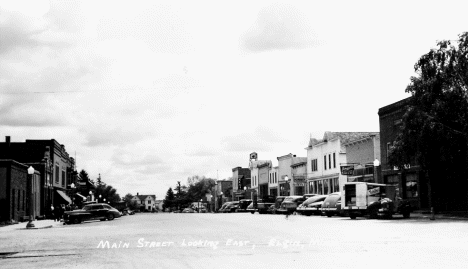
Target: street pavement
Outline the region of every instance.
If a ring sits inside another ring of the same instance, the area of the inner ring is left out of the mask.
[[[205,214],[141,213],[131,216],[126,216],[110,221],[94,221],[73,225],[52,224],[53,228],[28,230],[22,228],[14,229],[7,227],[0,227],[0,268],[167,268],[355,268],[421,268],[465,268],[468,263],[468,226],[466,220],[446,219],[431,220],[424,218],[381,220],[370,220],[362,218],[353,221],[348,218],[311,216],[254,215],[247,213],[217,214]]]

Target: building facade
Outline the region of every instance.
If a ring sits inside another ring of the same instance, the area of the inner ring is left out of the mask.
[[[77,174],[75,170],[74,158],[70,158],[63,145],[58,143],[55,139],[47,140],[27,140],[24,142],[11,142],[10,136],[6,136],[5,142],[0,143],[0,159],[10,159],[32,167],[39,172],[41,181],[40,185],[40,211],[39,215],[47,215],[51,205],[58,206],[61,204],[67,204],[72,203],[72,200],[66,192],[70,193],[70,185],[75,179]]]
[[[247,189],[250,189],[251,181],[251,172],[249,168],[236,167],[232,169],[233,174],[232,178],[233,182],[232,184],[233,188],[233,200],[245,199],[247,191]]]
[[[275,198],[279,195],[278,184],[278,166],[274,166],[276,167],[272,167],[269,172],[269,183],[268,181],[269,194],[270,196]]]
[[[379,166],[374,167],[374,162],[377,160],[379,164],[381,159],[380,152],[380,134],[375,134],[367,136],[349,142],[345,144],[346,152],[347,164],[341,164],[342,170],[345,166],[349,173],[347,177],[347,182],[367,182],[382,183],[381,175],[381,171]]]
[[[372,135],[379,134],[374,132],[325,132],[323,138],[319,140],[312,138],[310,140],[307,149],[307,188],[309,193],[320,194],[330,194],[330,193],[342,191],[344,185],[348,180],[347,176],[341,174],[341,165],[348,165],[346,150],[345,146],[348,142]]]
[[[399,195],[404,199],[408,199],[414,209],[428,209],[429,205],[428,196],[428,187],[426,183],[425,175],[418,164],[413,159],[412,163],[405,165],[405,169],[401,170],[390,165],[388,160],[391,149],[402,125],[402,119],[410,103],[411,97],[410,97],[386,106],[379,109],[378,113],[379,117],[380,131],[380,142],[382,178],[382,183],[398,185]]]

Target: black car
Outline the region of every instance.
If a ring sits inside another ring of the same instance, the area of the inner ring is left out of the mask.
[[[77,224],[83,221],[90,220],[112,220],[121,216],[119,211],[107,204],[103,203],[96,204],[92,204],[84,206],[81,210],[68,211],[64,212],[64,223],[70,223]]]
[[[341,209],[341,192],[336,192],[328,195],[328,196],[324,201],[321,207],[322,214],[327,216],[328,217],[333,217],[331,216],[336,215],[340,216],[343,215]]]

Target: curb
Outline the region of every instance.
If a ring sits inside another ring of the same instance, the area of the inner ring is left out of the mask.
[[[51,228],[54,226],[52,225],[47,225],[49,226],[40,227],[24,228],[18,228],[15,230],[32,230],[37,229],[35,230],[39,229],[42,229]]]

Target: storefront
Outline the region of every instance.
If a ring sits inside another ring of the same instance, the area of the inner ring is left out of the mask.
[[[308,192],[312,194],[318,194],[322,195],[329,194],[331,193],[340,191],[339,184],[339,177],[338,175],[330,177],[317,179],[312,179],[308,180]]]

